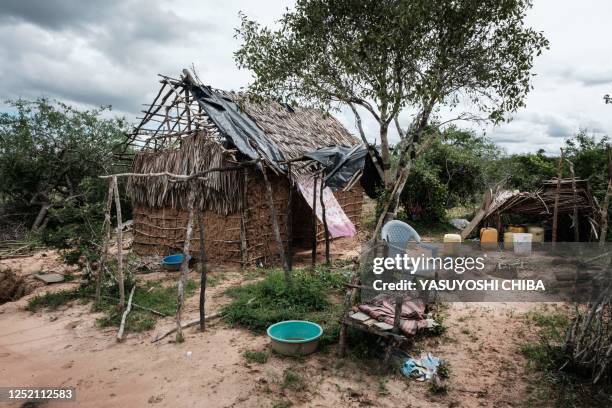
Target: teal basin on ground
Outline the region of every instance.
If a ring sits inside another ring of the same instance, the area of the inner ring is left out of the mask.
[[[318,345],[319,340],[324,330],[317,324],[309,321],[293,320],[288,321],[284,321],[271,325],[267,330],[267,334],[272,340],[272,349],[280,354],[290,356],[302,356],[310,354],[315,351]]]

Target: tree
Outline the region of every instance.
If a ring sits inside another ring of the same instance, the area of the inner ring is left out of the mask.
[[[526,26],[524,22],[525,13],[531,6],[530,0],[442,0],[433,2],[426,0],[365,0],[357,2],[346,0],[298,0],[294,9],[285,13],[280,20],[280,28],[274,30],[264,27],[242,15],[242,23],[236,34],[243,43],[235,55],[239,67],[250,69],[254,75],[254,81],[249,88],[254,94],[279,99],[289,103],[302,102],[328,110],[344,105],[353,111],[362,140],[369,146],[362,124],[359,110],[368,112],[378,123],[382,162],[378,167],[391,194],[388,212],[394,213],[413,160],[429,143],[421,140],[426,130],[435,135],[434,130],[448,122],[440,122],[438,114],[442,106],[456,114],[455,119],[487,120],[496,123],[506,119],[506,114],[523,106],[525,97],[530,89],[531,69],[535,58],[549,43],[542,34]],[[401,139],[397,147],[399,158],[399,170],[392,190],[391,158],[388,131],[394,123]],[[410,118],[402,127],[404,113]]]
[[[97,109],[80,111],[60,102],[52,103],[43,98],[35,101],[17,100],[8,102],[10,110],[0,114],[0,180],[0,198],[10,205],[32,213],[32,218],[25,217],[31,222],[31,230],[40,230],[49,220],[48,214],[55,208],[82,208],[91,198],[92,192],[101,185],[96,176],[109,172],[113,162],[113,151],[123,141],[127,122],[120,118],[105,118],[104,114],[110,108],[104,107]]]

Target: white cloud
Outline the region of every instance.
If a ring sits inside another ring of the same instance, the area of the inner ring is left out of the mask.
[[[51,2],[43,0],[4,0],[0,5],[0,72],[0,97],[4,99],[21,97],[34,98],[42,95],[57,98],[81,106],[113,104],[115,110],[132,118],[138,115],[143,103],[149,102],[158,87],[157,73],[178,75],[181,69],[194,64],[202,80],[218,88],[239,89],[249,84],[250,74],[235,67],[233,55],[238,46],[234,30],[239,24],[239,10],[265,25],[273,24],[291,4],[292,0],[257,2],[245,0],[208,1],[186,0],[168,2],[160,0],[131,0],[94,3],[75,0],[58,0]],[[486,133],[510,152],[535,151],[542,148],[551,153],[557,152],[564,139],[583,127],[602,135],[612,131],[612,107],[603,103],[603,94],[612,93],[612,55],[609,51],[607,31],[612,4],[605,0],[594,0],[578,3],[538,0],[528,16],[528,23],[545,34],[551,42],[551,49],[536,60],[534,89],[527,99],[527,107],[516,114],[513,122],[495,127],[486,126]],[[335,115],[356,134],[355,122],[350,111],[343,110]],[[363,112],[364,126],[373,141],[378,136],[375,123]],[[398,139],[391,129],[391,141]]]

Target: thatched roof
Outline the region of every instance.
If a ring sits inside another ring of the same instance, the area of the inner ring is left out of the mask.
[[[232,167],[237,160],[260,157],[277,170],[286,168],[284,162],[301,157],[304,153],[328,146],[354,146],[361,142],[349,133],[333,116],[316,109],[287,106],[274,101],[260,101],[241,93],[219,91],[203,85],[185,70],[180,80],[162,76],[162,87],[150,106],[128,142],[140,148],[133,162],[133,171],[139,173],[168,172],[178,174],[191,174],[219,166]],[[199,207],[225,214],[232,213],[240,209],[240,194],[242,182],[235,170],[221,173],[213,173],[204,181],[198,181],[201,188]],[[129,178],[128,191],[135,203],[143,203],[153,207],[184,207],[187,188],[180,183],[172,183],[162,178],[151,181],[145,178]],[[294,165],[291,176],[303,175],[314,169]]]
[[[269,140],[276,144],[287,160],[301,157],[304,153],[328,146],[353,146],[360,143],[358,139],[349,133],[347,129],[336,119],[331,115],[316,109],[297,106],[291,107],[272,101],[257,102],[253,101],[245,94],[230,93],[226,94],[238,104],[249,117],[262,129]]]

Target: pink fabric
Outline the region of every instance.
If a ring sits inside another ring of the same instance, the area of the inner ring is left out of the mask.
[[[424,317],[425,306],[421,300],[411,300],[407,299],[403,301],[400,320],[400,330],[405,334],[409,336],[415,334],[419,331],[427,327],[427,323]],[[390,325],[394,325],[395,305],[395,299],[387,295],[379,295],[373,299],[370,303],[358,305],[358,310],[377,320],[382,321]]]
[[[351,221],[345,213],[333,194],[330,188],[326,187],[323,191],[323,198],[326,210],[326,220],[331,238],[344,237],[351,237],[355,236],[357,232],[355,227]],[[307,204],[312,207],[313,197],[313,179],[304,177],[297,181],[298,187]],[[322,209],[320,203],[320,184],[321,180],[317,180],[316,214],[318,219],[322,224]]]

